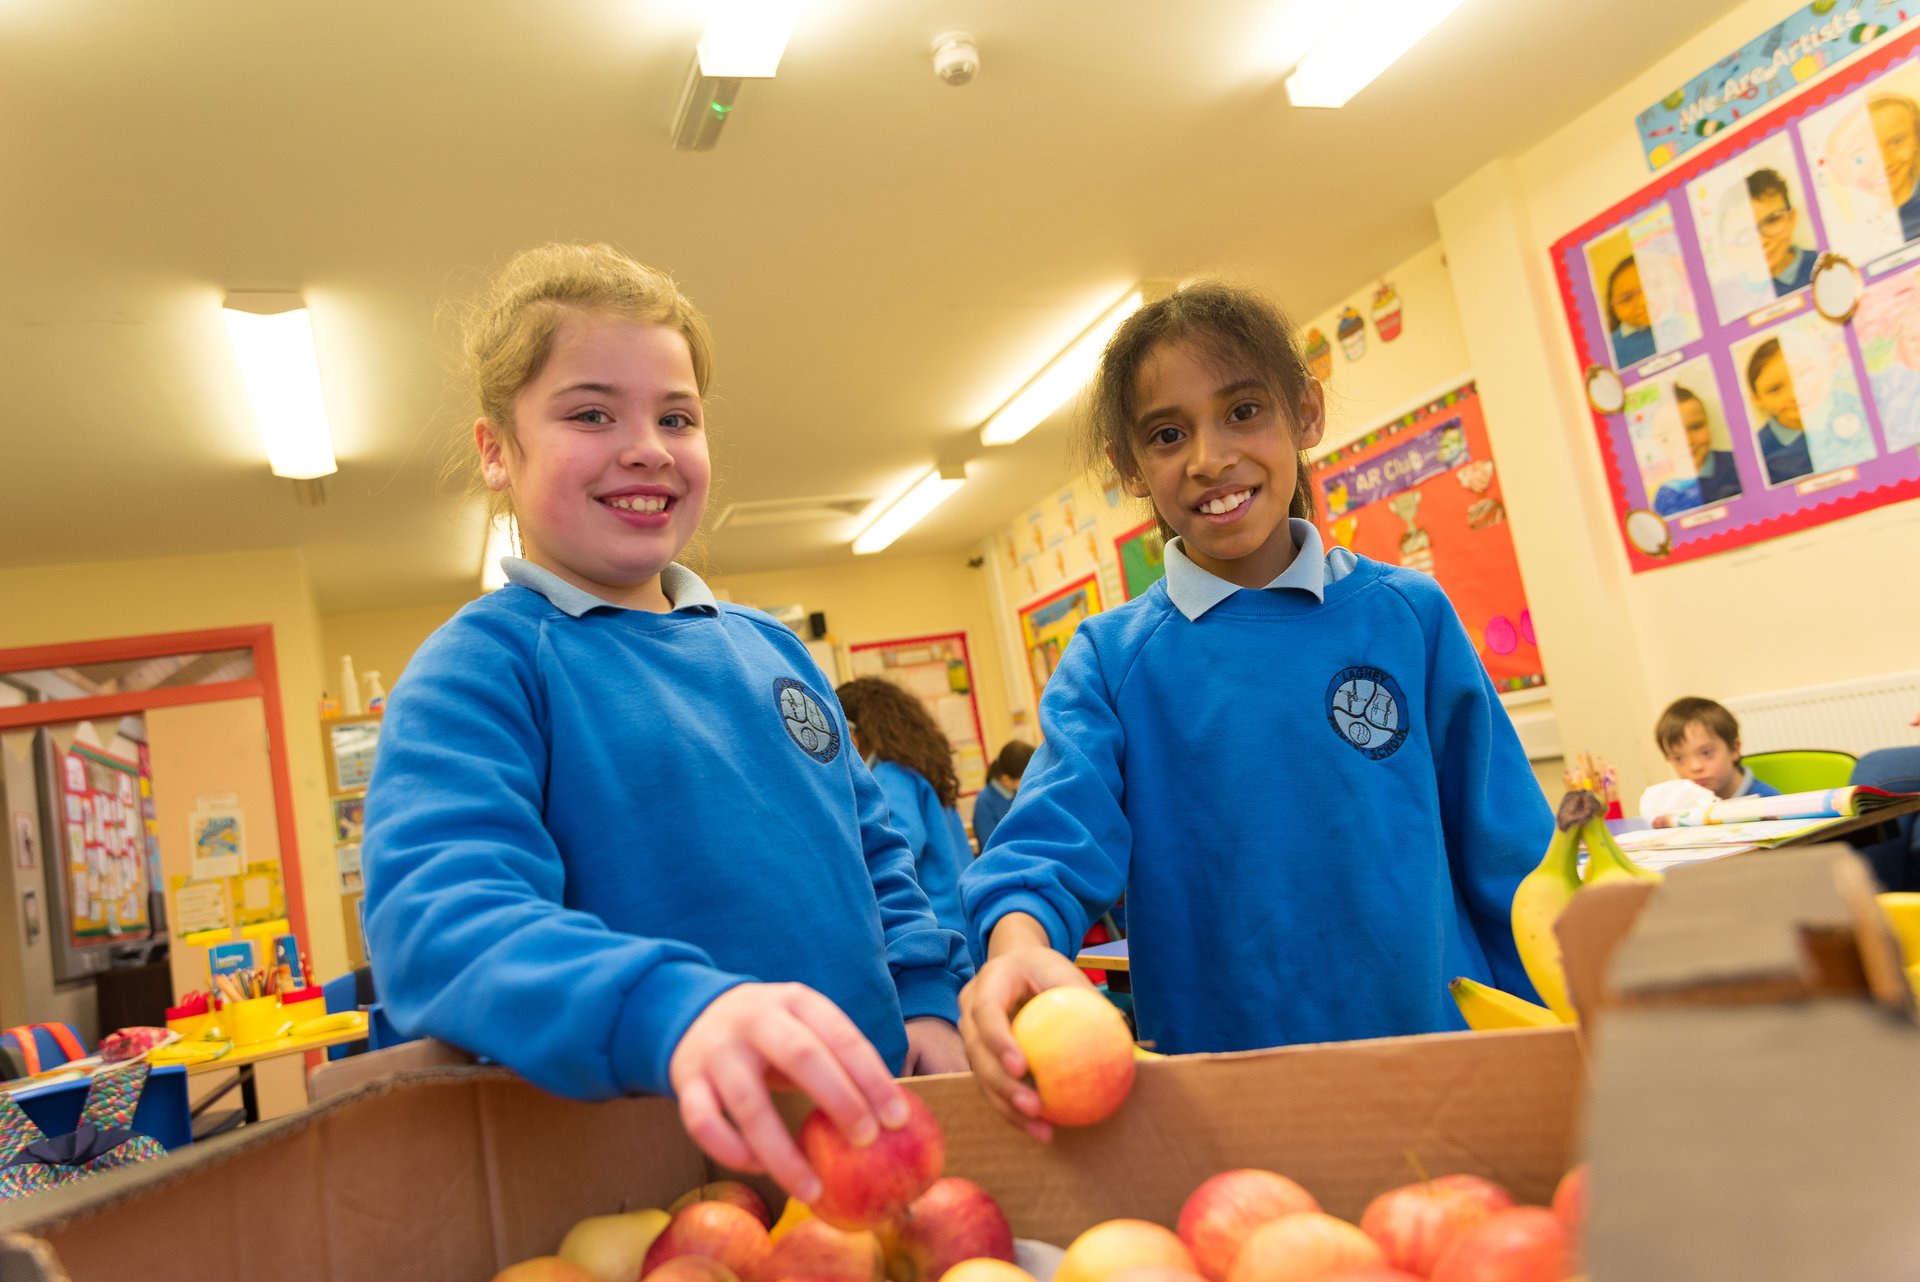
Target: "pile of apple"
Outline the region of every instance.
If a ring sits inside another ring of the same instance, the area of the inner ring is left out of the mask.
[[[558,1255],[522,1262],[496,1275],[494,1282],[1000,1282],[1036,1282],[1016,1264],[1009,1222],[993,1197],[969,1180],[942,1177],[946,1141],[937,1120],[923,1102],[909,1093],[910,1120],[863,1148],[855,1147],[817,1110],[798,1129],[798,1146],[821,1179],[823,1192],[812,1207],[790,1200],[777,1222],[751,1187],[732,1181],[703,1185],[668,1208],[585,1219],[569,1233]],[[1116,1219],[1091,1227],[1068,1245],[1053,1282],[1565,1282],[1573,1272],[1585,1203],[1585,1167],[1577,1167],[1562,1180],[1550,1208],[1517,1206],[1508,1191],[1483,1177],[1458,1173],[1412,1183],[1376,1196],[1356,1225],[1324,1213],[1314,1195],[1283,1174],[1246,1168],[1214,1175],[1188,1196],[1174,1229],[1142,1220]],[[1025,1005],[1013,1025],[1031,1071],[1045,1120],[1083,1126],[1116,1110],[1132,1086],[1135,1051],[1125,1024],[1106,1000],[1090,990],[1054,989]]]

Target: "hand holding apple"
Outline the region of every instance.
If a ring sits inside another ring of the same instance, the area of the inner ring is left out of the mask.
[[[876,1139],[863,1146],[850,1141],[819,1108],[809,1113],[799,1128],[799,1146],[821,1181],[820,1195],[807,1200],[815,1216],[841,1229],[877,1229],[901,1213],[940,1177],[945,1157],[945,1138],[937,1120],[919,1096],[904,1092],[907,1116],[903,1125],[881,1131]]]
[[[1061,986],[1040,993],[1022,1006],[1011,1023],[1012,1034],[1031,1073],[1040,1102],[1039,1117],[1046,1122],[1074,1126],[1090,1125],[1111,1115],[1125,1099],[1136,1076],[1132,1037],[1123,1015],[1105,996],[1087,986]]]
[[[962,991],[960,1028],[978,1084],[991,1105],[1013,1125],[1040,1141],[1051,1139],[1051,1126],[1040,1118],[1041,1096],[1026,1079],[1030,1066],[1013,1036],[1011,1021],[1014,1011],[1037,995],[1063,986],[1094,992],[1087,978],[1069,959],[1053,949],[1043,926],[1028,913],[1012,912],[995,924],[989,944],[989,957]]]

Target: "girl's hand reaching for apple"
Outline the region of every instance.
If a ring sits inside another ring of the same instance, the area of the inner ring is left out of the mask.
[[[688,1134],[717,1162],[743,1172],[764,1172],[804,1204],[814,1204],[822,1193],[820,1178],[803,1157],[771,1099],[769,1077],[780,1077],[808,1096],[855,1146],[864,1146],[878,1136],[880,1126],[897,1127],[908,1121],[908,1105],[885,1062],[853,1023],[831,1000],[801,984],[744,984],[722,993],[689,1025],[669,1061],[669,1075]]]
[[[989,945],[989,958],[961,993],[961,1034],[976,1077],[989,1102],[1013,1124],[1041,1142],[1051,1139],[1052,1127],[1037,1117],[1041,1107],[1038,1093],[1025,1079],[1029,1067],[1011,1032],[1011,1016],[1023,1003],[1046,989],[1075,984],[1091,987],[1090,981],[1070,960],[1052,948],[1043,926],[1029,914],[1010,913],[995,925]]]

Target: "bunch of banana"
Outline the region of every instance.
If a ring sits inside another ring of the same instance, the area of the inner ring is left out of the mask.
[[[1455,980],[1449,989],[1470,1027],[1477,1030],[1524,1027],[1576,1020],[1576,1014],[1568,994],[1555,921],[1581,886],[1625,880],[1660,881],[1662,874],[1639,867],[1624,853],[1605,826],[1603,806],[1593,792],[1578,788],[1565,794],[1557,811],[1553,837],[1540,864],[1520,882],[1512,902],[1511,917],[1517,949],[1529,978],[1546,1005],[1542,1006],[1463,977]],[[1583,839],[1589,855],[1585,881],[1581,879],[1578,857]]]

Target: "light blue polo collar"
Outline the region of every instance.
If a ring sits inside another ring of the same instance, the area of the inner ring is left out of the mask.
[[[1297,549],[1292,563],[1261,590],[1271,591],[1297,591],[1309,594],[1318,602],[1324,602],[1325,588],[1353,571],[1358,560],[1350,550],[1338,547],[1326,552],[1319,530],[1311,521],[1291,516],[1288,527]],[[1165,547],[1166,589],[1170,600],[1185,617],[1195,621],[1242,588],[1194,564],[1185,553],[1180,538],[1174,537]]]
[[[595,609],[628,609],[590,593],[523,557],[502,558],[502,568],[509,581],[539,593],[557,608],[572,617],[578,618]],[[660,572],[661,587],[673,611],[697,610],[718,614],[718,605],[712,591],[696,573],[676,563],[671,563]]]

